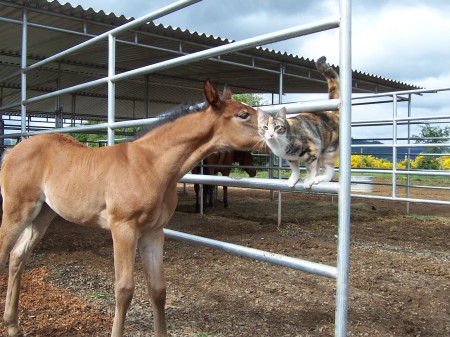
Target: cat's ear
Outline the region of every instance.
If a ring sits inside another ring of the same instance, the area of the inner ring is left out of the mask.
[[[259,122],[260,122],[264,120],[265,118],[266,113],[262,110],[259,108],[257,108],[258,123]]]
[[[277,112],[277,116],[283,119],[287,118],[286,117],[286,109],[284,106]]]
[[[207,102],[213,107],[219,107],[222,103],[221,97],[219,93],[219,92],[215,86],[210,80],[206,80],[204,84],[204,91]]]

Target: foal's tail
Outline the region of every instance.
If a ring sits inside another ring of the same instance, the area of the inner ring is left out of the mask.
[[[340,83],[338,74],[331,66],[326,63],[326,57],[322,55],[316,62],[316,67],[323,75],[326,79],[328,84],[329,99],[336,99],[340,98]]]

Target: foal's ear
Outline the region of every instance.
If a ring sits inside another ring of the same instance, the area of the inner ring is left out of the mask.
[[[232,93],[228,86],[225,86],[221,97],[223,101],[224,100],[228,100],[232,99]]]
[[[217,89],[214,85],[210,80],[206,80],[204,84],[204,91],[207,102],[213,107],[218,107],[221,105],[222,101],[219,93]]]

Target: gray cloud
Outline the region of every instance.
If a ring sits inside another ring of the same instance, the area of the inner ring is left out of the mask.
[[[450,22],[447,17],[450,12],[450,2],[446,0],[369,0],[365,1],[353,1],[352,37],[353,41],[352,60],[354,69],[405,82],[426,86],[440,85],[450,78],[450,46],[447,42],[450,29]],[[205,0],[156,21],[163,24],[226,38],[237,40],[339,15],[338,0],[332,0],[252,0],[209,1]],[[275,44],[268,47],[310,58],[316,58],[322,55],[327,55],[330,62],[338,64],[338,35],[337,30],[300,38]],[[138,0],[117,1],[97,0],[74,0],[70,3],[80,3],[87,7],[92,6],[96,9],[103,9],[107,12],[111,11],[118,15],[132,16],[137,17],[170,4],[174,0],[154,0],[150,1]]]

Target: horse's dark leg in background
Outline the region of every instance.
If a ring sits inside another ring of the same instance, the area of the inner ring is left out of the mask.
[[[208,207],[212,208],[214,205],[214,192],[215,186],[211,185],[205,185],[203,186],[204,190],[204,195],[205,205],[207,200],[208,203]]]
[[[204,211],[207,207],[211,207],[210,208],[214,206],[213,201],[213,196],[214,186],[210,185],[203,185],[203,207]],[[200,184],[194,184],[194,189],[196,197],[196,213],[200,213]]]
[[[195,204],[196,213],[200,213],[200,204],[199,197],[200,185],[198,184],[194,184],[194,189],[196,197],[196,206]]]
[[[223,186],[223,200],[224,208],[228,208],[227,190],[227,186]]]

